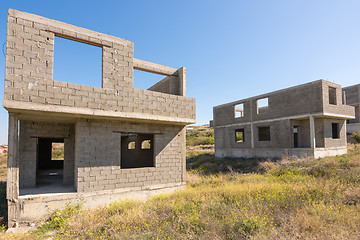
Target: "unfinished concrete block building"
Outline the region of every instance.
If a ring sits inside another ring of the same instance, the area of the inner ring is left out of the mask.
[[[343,88],[344,93],[345,91],[346,100],[346,104],[354,107],[355,109],[355,119],[351,119],[347,120],[347,133],[359,132],[360,130],[360,114],[359,110],[360,98],[360,84],[356,84],[358,85],[354,85]]]
[[[214,119],[212,123],[215,133],[215,151],[217,157],[247,157],[280,158],[284,156],[290,156],[305,157],[309,156],[320,157],[347,153],[346,128],[345,120],[354,118],[354,107],[345,105],[341,86],[324,80],[319,80],[313,82],[273,92],[250,98],[237,101],[214,107],[213,112]]]
[[[195,99],[186,97],[186,75],[185,68],[175,69],[133,58],[133,42],[38,16],[10,9],[8,13],[6,52],[5,95],[3,104],[9,113],[9,143],[7,192],[9,227],[14,226],[18,222],[32,221],[42,216],[50,210],[61,207],[67,202],[85,201],[85,206],[95,206],[108,203],[125,196],[141,195],[178,188],[185,185],[185,125],[195,122]],[[57,81],[53,77],[54,37],[58,37],[96,46],[102,49],[102,87],[93,87]],[[165,75],[164,79],[147,90],[133,88],[133,69]],[[51,157],[52,143],[64,143],[64,161],[53,161]]]

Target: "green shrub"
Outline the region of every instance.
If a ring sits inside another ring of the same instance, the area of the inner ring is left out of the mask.
[[[213,129],[209,128],[200,128],[198,129],[188,129],[186,135],[186,145],[188,146],[207,145],[213,145],[214,143],[214,133]]]
[[[356,139],[356,142],[360,143],[360,132],[353,132],[351,135],[351,139],[352,137],[355,141]]]

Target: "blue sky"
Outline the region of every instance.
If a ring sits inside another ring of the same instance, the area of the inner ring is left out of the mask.
[[[106,1],[76,1],[72,0],[52,1],[0,0],[0,42],[2,47],[6,40],[6,27],[7,9],[12,8],[50,18],[129,40],[134,42],[135,48],[133,57],[177,68],[185,66],[187,70],[187,96],[196,98],[197,112],[197,124],[206,124],[212,117],[212,107],[224,103],[308,82],[322,78],[346,86],[360,83],[360,1],[304,0],[282,0],[186,1]],[[90,85],[100,84],[101,64],[98,57],[101,52],[96,47],[75,45],[69,46],[55,39],[55,60],[54,79],[72,82],[83,81]],[[157,75],[135,72],[135,87],[144,88],[163,78]],[[0,144],[7,142],[7,111],[1,107],[0,112]],[[4,87],[5,57],[0,54],[0,100],[2,105]],[[80,58],[92,61],[81,65],[85,70],[79,75],[74,75],[71,69],[72,62],[81,62]],[[68,57],[75,52],[79,53],[81,58]]]

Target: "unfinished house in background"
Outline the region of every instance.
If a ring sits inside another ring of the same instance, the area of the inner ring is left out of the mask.
[[[359,111],[360,97],[360,84],[359,84],[343,88],[346,98],[346,104],[355,107],[355,119],[351,119],[347,120],[347,133],[359,132],[360,130],[360,115]]]
[[[320,157],[347,153],[346,127],[345,120],[354,118],[354,107],[345,105],[341,86],[324,80],[319,80],[313,82],[273,92],[250,98],[237,101],[214,107],[213,112],[214,119],[212,123],[215,134],[215,153],[217,157],[246,157],[279,158],[286,156],[306,157],[311,156]]]
[[[143,196],[185,186],[185,125],[195,122],[195,99],[186,97],[185,68],[176,69],[140,60],[133,58],[133,42],[38,16],[9,9],[7,31],[6,55],[5,94],[3,105],[9,113],[9,143],[7,192],[9,228],[19,223],[35,220],[52,210],[64,206],[66,202],[73,202],[85,201],[85,206],[95,206],[108,203],[120,198],[132,196]],[[102,51],[102,88],[57,81],[53,77],[54,37],[63,38],[99,47]],[[135,69],[167,76],[148,90],[137,89],[133,87],[133,73]],[[65,148],[62,159],[53,159],[52,152],[56,146]]]

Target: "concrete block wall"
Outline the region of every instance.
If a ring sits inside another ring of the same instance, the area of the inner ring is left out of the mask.
[[[171,120],[176,122],[187,123],[195,122],[195,100],[189,97],[133,88],[133,42],[114,37],[38,16],[9,9],[8,17],[7,42],[5,84],[4,107],[8,109],[35,110],[49,112],[62,112],[91,115],[123,117],[138,119],[162,120],[167,121]],[[61,37],[101,47],[103,52],[102,63],[102,88],[81,85],[57,81],[53,77],[54,36]]]
[[[171,125],[165,125],[142,123],[121,122],[93,120],[77,122],[75,135],[77,144],[76,154],[77,172],[77,182],[76,184],[78,192],[86,192],[131,187],[142,187],[150,185],[185,182],[185,128],[181,126]],[[150,167],[126,169],[121,169],[121,132],[154,133],[154,149],[155,167]]]
[[[322,104],[322,80],[320,80],[298,86],[265,94],[250,98],[232,102],[214,107],[214,118],[215,126],[219,126],[228,124],[243,123],[251,121],[269,120],[270,119],[279,118],[322,112],[323,109]],[[257,112],[257,100],[268,97],[268,109],[259,114]],[[244,117],[236,118],[234,116],[234,105],[244,103]]]
[[[325,147],[329,148],[334,147],[339,147],[346,146],[347,142],[346,129],[346,124],[345,120],[339,119],[325,119],[323,120],[324,128],[324,139]],[[337,139],[333,139],[332,136],[332,123],[338,123],[339,125],[339,138]]]
[[[36,187],[36,171],[37,165],[36,161],[37,147],[37,138],[65,138],[65,147],[64,152],[65,156],[64,165],[64,174],[66,177],[66,183],[70,184],[73,180],[73,167],[74,157],[73,153],[74,143],[74,125],[66,123],[53,123],[30,121],[24,120],[20,121],[19,144],[19,180],[20,188],[31,188]]]
[[[167,76],[167,77],[157,83],[147,90],[171,94],[178,95],[180,94],[179,89],[179,78],[176,76]]]
[[[345,104],[345,102],[343,98],[343,92],[341,86],[337,84],[326,81],[323,80],[322,82],[323,110],[324,114],[346,115],[350,116],[354,114],[354,108]],[[329,103],[329,87],[332,87],[336,89],[336,105],[332,104]]]
[[[253,125],[254,133],[254,148],[290,148],[294,147],[293,132],[293,126],[299,127],[298,146],[302,148],[310,148],[310,124],[308,119],[302,120],[291,120],[270,121],[265,123],[258,123]],[[215,142],[216,148],[224,148],[231,149],[242,148],[244,149],[251,148],[251,124],[240,124],[238,125],[234,125],[227,127],[223,127],[215,128]],[[315,124],[316,146],[319,147],[325,147],[324,138],[324,119],[315,119]],[[270,127],[270,141],[258,141],[258,127]],[[245,129],[245,142],[235,142],[235,129]]]
[[[346,100],[346,104],[349,105],[358,105],[360,102],[360,86],[358,83],[357,85],[347,86],[349,87],[344,87],[343,90],[345,92]]]
[[[354,108],[342,104],[342,93],[341,86],[324,80],[320,80],[273,92],[242,100],[232,102],[214,107],[213,112],[215,126],[219,126],[231,124],[245,123],[253,121],[271,120],[271,119],[292,117],[297,116],[313,114],[337,114],[349,116],[354,115]],[[329,104],[328,88],[332,87],[336,88],[337,100],[337,105]],[[257,100],[268,97],[268,108],[261,111],[258,115],[257,108]],[[244,103],[244,117],[235,118],[234,110],[234,106],[241,103]]]
[[[345,91],[346,100],[346,104],[355,107],[355,119],[349,119],[348,123],[352,124],[355,123],[360,123],[360,113],[359,109],[360,101],[360,85],[358,84],[359,85],[355,85],[343,88],[344,93]],[[360,130],[359,128],[355,127],[354,130]]]
[[[214,115],[215,147],[216,155],[222,157],[226,156],[245,157],[266,157],[269,153],[269,157],[274,156],[279,157],[291,154],[298,156],[317,156],[329,154],[334,154],[346,152],[346,136],[344,123],[346,119],[352,118],[355,114],[354,107],[345,105],[341,86],[324,80],[319,80],[313,82],[265,94],[254,97],[233,102],[214,107],[213,111]],[[259,127],[270,127],[270,141],[259,141]],[[234,137],[235,129],[243,128],[245,132],[245,142],[240,143],[236,143]],[[332,123],[339,123],[340,131],[339,139],[332,139]],[[239,104],[243,104],[244,113],[242,117],[236,117],[234,107]],[[336,104],[330,104],[329,97],[329,88],[335,88],[336,98]],[[315,145],[311,144],[313,140],[310,136],[311,130],[310,118],[314,120],[314,125]],[[258,108],[257,101],[264,98],[268,98],[268,106]],[[295,149],[294,138],[294,126],[298,126],[298,133],[297,137],[299,149]],[[322,151],[318,154],[315,149],[321,149],[326,147],[332,151]]]

